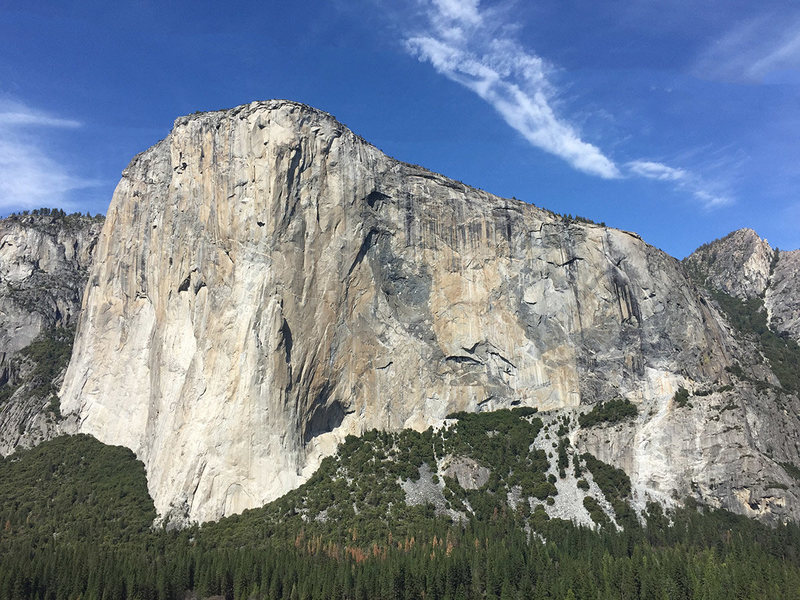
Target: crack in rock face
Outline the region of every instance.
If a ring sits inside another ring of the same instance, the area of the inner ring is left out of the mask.
[[[529,406],[545,410],[572,408],[623,396],[657,415],[664,431],[693,431],[669,403],[678,388],[731,382],[726,366],[749,357],[711,306],[704,303],[677,261],[626,232],[569,220],[522,202],[500,198],[387,157],[323,112],[289,101],[270,101],[180,118],[166,138],[130,162],[114,194],[86,288],[73,356],[62,389],[62,410],[79,420],[79,430],[134,450],[146,466],[150,491],[160,514],[201,522],[264,504],[303,483],[343,437],[370,429],[426,428],[453,412]],[[647,465],[620,441],[608,455],[610,462],[631,462],[644,487],[698,478],[709,448],[692,444],[689,432],[674,449],[662,449]],[[738,443],[761,457],[764,416],[757,405],[747,435],[720,439],[723,453]],[[663,441],[641,418],[636,448]],[[725,466],[747,482],[762,465],[757,459],[751,467]],[[788,444],[776,450],[775,458],[800,463]],[[652,474],[660,469],[675,475],[658,480]]]

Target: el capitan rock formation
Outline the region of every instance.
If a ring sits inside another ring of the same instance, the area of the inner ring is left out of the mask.
[[[147,466],[149,487],[159,512],[173,519],[208,520],[263,504],[301,483],[346,434],[373,428],[424,428],[456,410],[481,410],[517,405],[569,410],[622,395],[639,405],[639,416],[630,424],[576,433],[573,442],[630,473],[639,502],[690,495],[717,506],[774,519],[800,516],[797,484],[779,464],[798,463],[798,398],[785,394],[754,346],[738,340],[708,298],[690,281],[681,263],[627,232],[569,220],[532,205],[497,197],[387,157],[325,113],[289,101],[270,101],[180,118],[167,138],[132,160],[114,194],[87,285],[73,355],[61,392],[62,411],[79,420],[79,430],[106,442],[131,447]],[[681,385],[696,395],[690,406],[678,407],[672,398]],[[741,381],[725,368],[741,364],[749,379]],[[756,389],[756,379],[771,387],[764,394]]]

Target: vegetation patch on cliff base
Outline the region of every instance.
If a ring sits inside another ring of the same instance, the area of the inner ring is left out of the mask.
[[[472,518],[483,521],[491,519],[501,512],[514,512],[508,503],[508,495],[513,491],[523,500],[517,506],[524,511],[529,499],[544,500],[557,493],[556,486],[546,478],[550,464],[544,451],[532,446],[543,424],[533,409],[519,408],[483,413],[456,413],[449,416],[450,422],[438,430],[389,432],[372,430],[360,437],[348,436],[335,455],[324,459],[319,469],[307,483],[270,505],[262,516],[270,521],[341,541],[348,540],[356,529],[361,540],[382,539],[391,532],[395,535],[407,533],[432,516],[453,519]],[[464,489],[455,478],[445,474],[444,467],[456,458],[473,463],[490,473],[483,484],[473,489]],[[426,485],[429,501],[408,506],[403,482],[418,482],[422,467],[432,472],[430,485]]]
[[[116,543],[127,540],[148,530],[156,516],[146,483],[144,466],[128,448],[105,445],[90,436],[89,435],[62,436],[28,450],[20,450],[0,461],[0,543],[25,540],[34,545],[56,539],[66,544],[90,540],[96,543]]]
[[[638,410],[636,406],[627,399],[614,399],[609,401],[595,404],[589,412],[579,416],[578,420],[581,427],[590,427],[604,423],[611,424],[620,422],[638,415]]]
[[[584,453],[582,457],[595,482],[601,490],[615,511],[617,523],[627,529],[636,528],[640,525],[638,519],[629,502],[632,491],[631,480],[623,470],[601,461],[589,453]]]
[[[712,296],[723,310],[732,326],[747,337],[757,342],[759,349],[768,362],[779,381],[782,388],[789,393],[800,394],[800,345],[787,335],[777,333],[770,329],[767,322],[767,316],[762,297],[748,300],[742,300],[716,290],[711,290]],[[743,380],[752,382],[759,387],[769,387],[770,383],[748,377],[737,364],[732,367],[735,375]]]
[[[68,365],[71,355],[75,332],[74,328],[53,327],[42,331],[36,339],[20,351],[18,355],[12,358],[9,367],[12,377],[0,387],[0,404],[8,399],[20,388],[26,385],[26,393],[41,399],[51,398],[49,410],[60,418],[60,413],[55,380]]]
[[[86,436],[58,439],[0,461],[3,526],[0,531],[0,600],[56,600],[78,598],[132,598],[166,600],[220,596],[226,600],[255,599],[429,599],[580,598],[800,598],[800,528],[794,523],[774,529],[732,513],[707,510],[692,503],[666,516],[658,504],[648,504],[644,526],[617,531],[594,498],[584,502],[594,520],[605,525],[596,532],[558,519],[549,519],[539,504],[525,522],[518,511],[496,510],[486,519],[472,517],[458,522],[425,510],[414,524],[382,531],[374,538],[351,523],[347,538],[316,528],[297,511],[276,522],[271,518],[272,505],[178,532],[148,527],[155,513],[147,495],[144,468],[127,449],[106,446]],[[588,455],[583,456],[597,483],[619,498],[629,494],[629,482],[615,469]],[[344,454],[360,457],[361,444],[351,438]]]
[[[688,404],[690,407],[689,400],[690,396],[688,390],[682,386],[678,388],[678,389],[673,396],[673,400],[676,405],[681,408],[686,407]]]

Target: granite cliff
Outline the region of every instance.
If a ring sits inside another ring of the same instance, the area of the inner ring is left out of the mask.
[[[632,479],[637,503],[693,496],[712,505],[774,520],[800,517],[797,482],[782,465],[798,465],[798,397],[785,391],[754,343],[739,338],[712,301],[687,275],[684,265],[628,232],[572,220],[522,202],[500,198],[386,156],[323,112],[289,101],[271,101],[179,118],[169,136],[130,162],[113,196],[88,280],[71,361],[61,389],[61,410],[78,422],[78,430],[133,449],[146,465],[150,491],[160,514],[173,521],[213,519],[262,504],[301,484],[344,435],[371,429],[426,428],[453,412],[528,405],[555,415],[585,412],[592,404],[624,396],[639,407],[638,417],[620,425],[571,430],[572,445],[626,469]],[[675,402],[682,387],[690,401]]]
[[[93,250],[102,225],[102,218],[93,218],[46,209],[35,214],[13,215],[0,221],[0,455],[6,455],[19,446],[27,447],[58,434],[62,428],[54,395],[69,360],[73,330],[77,321]]]
[[[704,245],[685,259],[686,266],[707,286],[743,300],[760,298],[766,311],[768,327],[800,342],[800,250],[784,251],[771,247],[767,240],[760,238],[754,230],[745,228],[735,231],[721,239]]]

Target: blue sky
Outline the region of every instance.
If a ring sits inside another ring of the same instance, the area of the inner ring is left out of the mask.
[[[543,1],[473,0],[334,0],[311,2],[53,2],[0,2],[0,214],[42,206],[59,206],[67,210],[105,212],[120,173],[133,156],[167,135],[175,117],[199,110],[214,110],[261,99],[290,98],[324,109],[391,156],[426,167],[487,191],[638,232],[649,242],[678,257],[739,227],[751,226],[781,249],[800,248],[800,5],[786,1],[688,0],[547,0]]]

